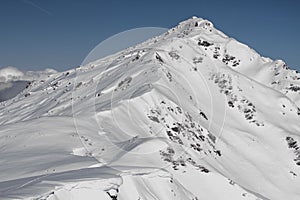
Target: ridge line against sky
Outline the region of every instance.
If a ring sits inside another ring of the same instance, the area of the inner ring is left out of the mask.
[[[173,1],[135,1],[125,1],[117,0],[113,1],[95,0],[84,1],[74,0],[1,0],[0,5],[0,24],[2,28],[0,34],[0,67],[14,66],[22,70],[41,70],[47,68],[53,68],[60,71],[73,68],[81,64],[86,55],[100,42],[113,35],[130,29],[142,27],[155,27],[170,28],[194,15],[212,21],[216,28],[228,35],[248,45],[262,55],[274,59],[283,59],[291,68],[300,70],[300,59],[297,54],[300,50],[300,22],[300,1],[294,0],[281,1],[277,0],[254,0],[250,1],[238,0],[219,1],[199,0]]]

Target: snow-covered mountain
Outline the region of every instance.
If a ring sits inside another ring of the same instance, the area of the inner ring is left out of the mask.
[[[0,103],[0,199],[79,200],[170,200],[279,199],[300,200],[300,74],[288,68],[283,61],[262,57],[252,49],[214,28],[212,22],[194,17],[181,23],[164,34],[131,48],[76,69],[37,78],[29,84],[25,90],[14,98]]]

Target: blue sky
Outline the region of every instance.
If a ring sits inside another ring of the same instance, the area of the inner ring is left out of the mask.
[[[175,0],[171,1],[167,0],[85,0],[0,0],[0,67],[11,65],[24,70],[37,70],[47,68],[53,68],[60,71],[78,66],[89,52],[100,42],[113,35],[129,29],[143,27],[158,27],[171,28],[181,21],[195,15],[212,21],[216,28],[250,46],[263,55],[275,59],[283,59],[292,68],[300,70],[300,22],[300,1],[296,0],[213,0]]]

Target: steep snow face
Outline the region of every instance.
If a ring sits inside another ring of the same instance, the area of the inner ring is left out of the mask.
[[[181,199],[224,199],[224,195],[230,199],[300,199],[300,152],[299,145],[300,139],[298,74],[286,67],[282,61],[274,61],[264,58],[248,47],[227,36],[213,27],[211,22],[198,18],[193,18],[181,23],[161,36],[154,38],[134,47],[73,70],[48,75],[33,82],[20,94],[13,99],[1,103],[0,116],[0,163],[0,199],[45,199],[49,200],[82,199]]]

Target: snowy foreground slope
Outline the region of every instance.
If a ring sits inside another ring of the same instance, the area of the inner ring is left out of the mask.
[[[300,74],[287,68],[283,61],[275,61],[262,57],[253,50],[215,29],[211,22],[198,18],[193,18],[183,22],[166,33],[134,47],[70,71],[50,75],[31,82],[24,91],[12,99],[1,103],[0,112],[0,199],[79,200],[169,200],[262,199],[295,200],[300,198]]]

